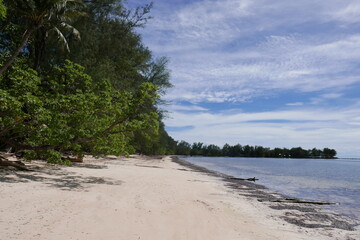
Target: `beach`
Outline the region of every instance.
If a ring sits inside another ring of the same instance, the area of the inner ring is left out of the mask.
[[[265,201],[272,193],[266,189],[258,188],[253,184],[224,181],[224,177],[170,157],[156,157],[134,156],[127,158],[110,156],[101,158],[85,157],[84,162],[69,166],[49,165],[39,161],[34,161],[29,164],[30,172],[7,170],[0,170],[0,239],[34,240],[39,239],[76,239],[80,240],[117,239],[131,240],[144,239],[164,240],[175,239],[207,239],[212,240],[255,239],[360,239],[360,229],[356,223],[331,213],[322,213],[321,223],[312,222],[313,219],[302,219],[311,211],[322,211],[311,207],[305,208],[304,205],[293,205],[287,208],[282,205]],[[249,190],[253,192],[252,196],[241,193]]]

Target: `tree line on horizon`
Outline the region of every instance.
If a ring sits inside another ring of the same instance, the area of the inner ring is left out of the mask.
[[[230,157],[247,157],[270,158],[335,158],[337,153],[336,150],[328,148],[320,149],[315,148],[307,150],[300,147],[295,147],[290,149],[284,148],[277,148],[271,149],[266,147],[245,145],[243,146],[239,144],[233,145],[225,144],[222,148],[216,145],[212,144],[207,145],[200,142],[196,142],[192,144],[185,141],[178,141],[176,147],[176,154],[179,155],[193,156]]]
[[[153,154],[172,154],[176,142],[166,133],[162,119],[164,114],[159,106],[164,102],[161,97],[171,85],[169,71],[167,67],[168,61],[167,57],[155,57],[150,49],[145,46],[137,29],[144,27],[150,18],[151,3],[134,9],[127,9],[122,0],[0,0],[0,151],[10,151],[21,155],[29,159],[46,159],[51,162],[61,163],[64,155],[74,155],[80,158],[86,153],[97,156],[111,154],[115,155],[136,153]]]

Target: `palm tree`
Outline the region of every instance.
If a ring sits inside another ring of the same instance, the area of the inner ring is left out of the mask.
[[[26,44],[33,33],[37,30],[42,29],[46,34],[50,31],[54,31],[58,35],[58,39],[62,42],[67,50],[69,49],[66,39],[60,28],[70,29],[75,36],[79,37],[79,33],[75,28],[68,24],[69,20],[82,13],[81,9],[84,5],[81,0],[9,0],[6,1],[8,9],[12,11],[21,18],[23,18],[27,25],[19,45],[5,63],[0,69],[0,74],[3,74],[14,61]]]

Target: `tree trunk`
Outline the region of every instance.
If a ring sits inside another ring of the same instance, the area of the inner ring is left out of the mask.
[[[33,27],[26,30],[22,38],[22,40],[20,44],[15,51],[7,60],[4,65],[0,68],[0,75],[2,75],[12,64],[21,51],[24,47],[25,45],[28,41],[31,35],[34,31],[36,28]]]
[[[48,33],[47,30],[41,29],[38,31],[38,35],[36,36],[35,49],[34,48],[35,55],[34,64],[34,68],[36,71],[40,71],[44,58],[46,49],[46,42]]]
[[[4,158],[0,157],[0,167],[8,167],[10,166],[15,168],[19,170],[26,171],[30,171],[29,169],[25,167],[25,163],[24,165],[21,161],[10,161]]]

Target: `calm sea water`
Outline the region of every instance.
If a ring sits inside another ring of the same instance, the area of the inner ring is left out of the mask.
[[[355,218],[360,219],[360,160],[336,159],[284,159],[262,158],[241,158],[207,157],[184,157],[185,161],[236,177],[245,178],[255,177],[259,179],[258,183],[278,192],[294,197],[307,200],[337,202],[341,205],[325,207],[336,212]]]

